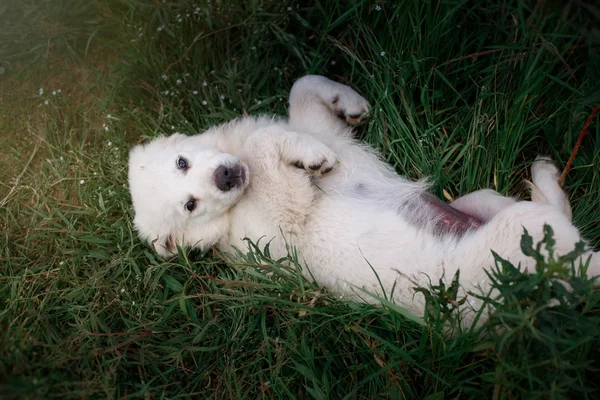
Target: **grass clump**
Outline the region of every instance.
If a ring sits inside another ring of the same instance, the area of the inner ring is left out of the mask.
[[[301,277],[296,259],[272,260],[265,243],[254,244],[253,251],[237,264],[226,263],[218,254],[181,253],[174,260],[161,261],[135,237],[131,224],[132,211],[126,184],[127,149],[141,139],[177,131],[191,134],[245,113],[285,114],[286,96],[294,80],[305,73],[320,73],[354,86],[373,103],[372,117],[361,133],[400,173],[415,178],[431,175],[437,195],[449,198],[484,187],[522,196],[521,180],[527,177],[526,168],[539,152],[550,156],[564,164],[585,118],[598,98],[597,9],[573,2],[557,8],[543,2],[380,2],[327,0],[308,5],[291,2],[216,2],[111,0],[107,2],[30,0],[4,9],[0,49],[0,146],[0,166],[5,174],[0,186],[0,393],[3,398],[430,398],[593,398],[598,392],[598,291],[571,270],[571,259],[541,260],[536,271],[525,272],[498,257],[498,266],[488,266],[496,294],[483,299],[496,309],[486,324],[463,328],[452,309],[460,300],[455,285],[423,288],[431,303],[426,321],[417,324],[393,303],[375,307],[343,301]],[[600,124],[593,123],[566,182],[573,204],[574,221],[594,248],[600,246],[599,210]],[[524,238],[524,251],[537,258],[538,247]],[[560,282],[567,282],[574,290],[567,292]],[[543,246],[552,246],[550,231]]]

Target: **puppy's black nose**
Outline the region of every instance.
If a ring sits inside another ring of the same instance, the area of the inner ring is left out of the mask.
[[[240,185],[243,183],[242,170],[239,165],[231,166],[225,166],[223,165],[218,167],[215,171],[215,182],[220,191],[228,191],[235,187]]]

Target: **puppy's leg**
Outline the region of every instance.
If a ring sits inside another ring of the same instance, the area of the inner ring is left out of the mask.
[[[336,154],[320,141],[309,135],[303,135],[276,127],[268,127],[256,130],[247,140],[245,146],[245,157],[249,166],[251,179],[250,183],[253,191],[264,203],[285,233],[297,233],[301,232],[314,206],[314,202],[320,191],[312,182],[312,176],[318,176],[326,174],[332,170],[337,160]]]
[[[531,189],[531,194],[532,202],[551,205],[558,209],[572,221],[572,214],[571,207],[566,194],[558,183],[559,171],[552,161],[548,158],[538,156],[531,167],[532,175],[532,182],[528,182]],[[457,199],[450,204],[452,207],[485,221],[489,220],[493,217],[500,211],[516,202],[513,198],[503,196],[495,191],[489,189],[485,189],[468,194]]]
[[[307,75],[296,81],[291,90],[289,100],[290,104],[289,111],[290,125],[293,129],[322,134],[348,132],[347,124],[354,125],[360,122],[368,112],[369,104],[365,99],[349,86],[337,83],[322,76],[316,75]]]
[[[550,158],[538,156],[531,167],[532,179],[532,184],[530,181],[531,195],[532,201],[534,202],[552,205],[560,210],[572,221],[572,212],[570,204],[566,194],[558,183],[559,171]]]
[[[463,237],[447,262],[450,267],[458,266],[461,270],[461,280],[467,285],[476,284],[483,279],[487,279],[482,268],[494,265],[494,259],[490,249],[515,265],[519,265],[532,271],[535,267],[535,260],[522,252],[521,245],[521,239],[525,228],[535,244],[539,243],[544,237],[544,225],[550,225],[554,232],[555,243],[553,249],[555,256],[563,256],[574,250],[576,243],[581,240],[581,236],[577,229],[560,210],[552,206],[523,201],[504,208],[479,229],[475,230]],[[587,252],[582,258],[583,262],[591,255],[591,261],[588,270],[588,276],[595,276],[600,274],[600,260],[597,253]],[[542,246],[539,250],[546,256],[548,255],[546,247]],[[447,269],[446,274],[454,271]],[[579,266],[578,260],[574,265]]]
[[[245,151],[249,160],[255,167],[266,172],[271,171],[282,163],[286,166],[293,166],[297,169],[302,169],[312,174],[324,174],[330,172],[337,161],[337,155],[329,147],[312,136],[299,134],[292,131],[286,131],[276,126],[257,129],[253,132],[246,142]]]
[[[500,195],[497,191],[489,189],[485,189],[470,193],[464,196],[458,198],[449,205],[458,210],[475,217],[483,221],[488,221],[502,210],[516,203],[516,199]]]

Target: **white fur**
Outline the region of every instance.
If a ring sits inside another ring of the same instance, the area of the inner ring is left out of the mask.
[[[521,236],[525,227],[536,243],[543,238],[543,224],[550,224],[554,228],[557,255],[569,253],[581,238],[572,223],[567,197],[555,181],[558,169],[546,160],[537,160],[533,167],[534,202],[518,202],[489,190],[474,192],[456,200],[451,206],[486,221],[485,225],[462,236],[435,235],[429,225],[415,223],[414,214],[430,212],[419,206],[419,195],[427,190],[426,184],[407,180],[399,176],[370,149],[356,141],[348,124],[358,122],[368,110],[368,102],[352,89],[319,76],[305,76],[297,81],[291,90],[289,120],[250,116],[210,129],[201,135],[191,136],[176,135],[136,147],[131,151],[129,178],[135,213],[135,226],[142,238],[153,243],[157,252],[166,257],[177,251],[175,246],[206,248],[215,245],[223,251],[245,248],[244,237],[263,244],[271,240],[270,249],[274,257],[285,257],[290,245],[295,246],[301,259],[317,282],[335,292],[352,298],[369,297],[355,287],[382,294],[380,283],[389,296],[394,286],[393,300],[419,315],[423,314],[424,303],[421,295],[415,295],[413,288],[445,278],[449,281],[460,267],[462,285],[466,291],[487,288],[484,269],[494,264],[492,250],[514,263],[533,268],[533,260],[523,255],[520,248]],[[249,169],[249,183],[231,193],[218,192],[211,174],[219,164],[240,162]],[[191,159],[191,167],[185,175],[174,166],[179,154]],[[191,214],[182,207],[190,196],[199,199],[200,206]],[[593,275],[600,275],[599,255],[593,255],[589,271]]]

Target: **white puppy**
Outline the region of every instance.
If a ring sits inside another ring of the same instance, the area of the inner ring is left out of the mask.
[[[319,76],[306,76],[295,82],[290,95],[289,120],[247,117],[213,128],[202,134],[190,137],[178,134],[153,140],[148,144],[136,146],[130,153],[129,179],[135,214],[135,226],[141,237],[150,242],[161,256],[166,257],[177,251],[177,246],[205,248],[215,245],[223,251],[245,248],[244,237],[263,243],[269,242],[273,257],[285,257],[291,245],[295,247],[302,262],[306,264],[304,274],[336,293],[369,298],[356,287],[381,295],[383,291],[395,301],[419,315],[423,314],[424,302],[422,296],[414,296],[414,287],[435,283],[443,276],[450,281],[459,267],[464,290],[486,289],[484,268],[494,265],[492,250],[514,263],[533,268],[535,262],[521,252],[520,241],[525,227],[536,243],[542,239],[544,223],[551,225],[555,234],[555,254],[569,253],[582,238],[571,222],[571,211],[566,195],[557,183],[558,171],[549,160],[537,159],[532,168],[533,202],[518,202],[490,190],[477,191],[458,199],[449,206],[426,192],[426,184],[409,181],[399,176],[370,149],[357,142],[349,125],[360,121],[368,110],[368,102],[352,89]],[[599,255],[593,254],[588,274],[600,275]]]

